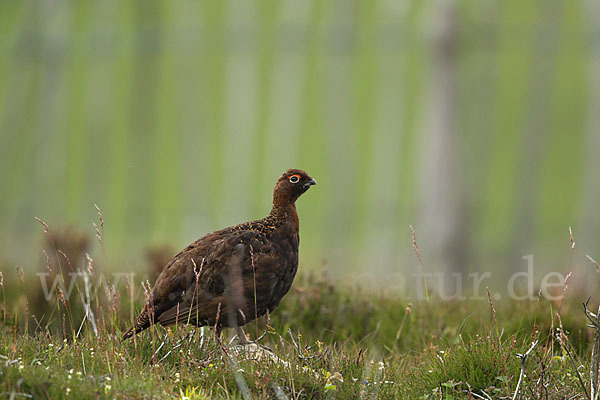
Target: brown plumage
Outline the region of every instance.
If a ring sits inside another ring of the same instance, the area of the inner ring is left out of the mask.
[[[126,339],[157,322],[163,326],[188,323],[198,326],[215,326],[219,332],[222,327],[239,327],[273,310],[290,288],[298,267],[299,225],[295,202],[315,181],[302,170],[290,169],[279,178],[274,188],[272,209],[268,216],[262,219],[237,225],[208,234],[186,247],[169,262],[158,277],[147,303],[133,325],[122,337]]]

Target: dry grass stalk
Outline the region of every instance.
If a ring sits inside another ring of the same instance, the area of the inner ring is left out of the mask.
[[[591,400],[598,400],[600,393],[599,371],[600,367],[600,305],[596,314],[592,313],[588,308],[588,304],[590,299],[589,297],[583,305],[584,307],[584,313],[590,322],[589,327],[595,330],[590,367],[590,382]],[[587,255],[586,256],[595,267],[598,273],[600,271],[600,265],[591,256]]]
[[[571,270],[572,268],[572,263],[574,254],[575,246],[576,245],[574,240],[572,228],[570,227],[569,226],[570,247],[570,251],[568,269],[568,273],[564,283],[563,292],[563,296],[561,297],[558,309],[558,314],[562,313],[561,312],[564,301],[565,296],[568,286],[567,288],[567,283],[570,276],[572,272]]]
[[[594,260],[591,256],[587,255],[586,256],[591,263],[596,267],[597,272],[599,272],[600,274],[600,264],[598,264],[598,262]]]
[[[423,273],[423,265],[417,241],[416,236],[414,229],[412,225],[409,225],[411,232],[413,247],[418,260],[421,273],[423,277],[423,281],[426,299],[427,302],[429,302],[428,289],[428,287],[425,275]]]
[[[569,342],[567,337],[564,331],[562,321],[559,313],[556,314],[559,322],[559,327],[557,330],[557,339],[571,362],[576,375],[584,393],[586,398],[589,400],[591,399],[586,386],[577,365],[581,365],[581,363],[575,360],[575,357],[569,348]]]
[[[600,358],[600,306],[595,314],[588,309],[589,298],[583,305],[584,307],[584,313],[590,322],[589,327],[595,330],[590,366],[590,395],[592,400],[596,400],[600,397],[599,380]]]
[[[49,226],[43,221],[40,218],[36,217],[35,218],[42,226],[43,224],[44,229],[44,233],[47,237],[49,233]]]
[[[93,223],[93,227],[94,227],[96,232],[96,236],[101,246],[103,253],[104,256],[105,254],[104,239],[104,231],[103,227],[104,225],[103,216],[101,210],[97,204],[94,204],[95,209],[96,208],[98,215],[100,223],[100,227],[95,223]]]
[[[490,292],[489,287],[486,287],[488,299],[488,301],[491,311],[492,320],[494,324],[495,327],[497,327],[496,312],[496,311],[493,304]]]

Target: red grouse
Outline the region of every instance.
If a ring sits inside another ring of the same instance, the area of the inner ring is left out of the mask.
[[[290,288],[298,268],[299,222],[294,202],[316,182],[302,170],[290,169],[279,178],[273,191],[273,204],[270,214],[263,219],[240,224],[208,234],[186,247],[169,262],[160,274],[151,292],[147,303],[133,325],[122,337],[126,339],[156,323],[164,326],[189,323],[198,326],[216,326],[217,336],[223,327],[239,327],[273,310]],[[245,335],[239,340],[246,341]]]

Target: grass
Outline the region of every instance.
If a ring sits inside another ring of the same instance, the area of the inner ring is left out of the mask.
[[[273,351],[230,345],[228,336],[222,344],[215,340],[211,328],[198,329],[188,326],[154,327],[127,341],[119,339],[144,301],[144,290],[132,280],[108,273],[86,253],[88,245],[68,246],[68,242],[84,243],[74,232],[52,234],[41,220],[49,246],[43,251],[50,288],[54,278],[60,283],[46,301],[38,277],[22,269],[2,268],[0,324],[0,397],[63,399],[133,398],[202,399],[239,398],[316,399],[344,398],[455,399],[521,399],[590,398],[590,364],[598,365],[598,355],[591,356],[594,341],[600,342],[586,325],[598,320],[593,314],[588,322],[580,304],[573,300],[557,303],[544,300],[520,301],[443,301],[430,291],[427,301],[411,303],[403,299],[359,289],[359,285],[335,283],[326,273],[305,273],[297,278],[292,289],[272,315],[247,325],[247,332],[255,338],[265,333],[260,343]],[[99,211],[98,242],[103,245],[103,220]],[[69,271],[80,274],[69,278]]]
[[[534,304],[518,302],[495,304],[495,321],[486,302],[443,302],[433,296],[430,301],[410,305],[399,299],[389,298],[334,284],[324,275],[308,274],[298,278],[293,289],[267,322],[264,317],[258,325],[249,324],[247,330],[254,337],[266,330],[266,336],[261,343],[271,348],[278,358],[249,356],[235,351],[235,347],[220,347],[207,327],[204,332],[185,326],[150,329],[132,340],[120,341],[120,335],[128,322],[126,291],[114,294],[109,302],[104,294],[96,294],[92,300],[97,336],[81,305],[75,307],[76,296],[55,301],[56,312],[48,312],[39,325],[31,313],[27,327],[25,323],[29,307],[22,299],[27,293],[26,277],[3,287],[7,291],[4,306],[6,315],[0,326],[0,395],[15,398],[169,398],[175,399],[236,398],[410,398],[428,399],[513,398],[521,368],[517,354],[525,353],[535,339],[540,341],[527,360],[521,398],[586,398],[578,378],[578,370],[586,382],[591,344],[585,326],[585,316],[579,306],[566,302],[563,306],[562,331],[556,318],[552,318],[553,304],[541,301]]]

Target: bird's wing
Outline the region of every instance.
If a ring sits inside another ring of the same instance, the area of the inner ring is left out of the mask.
[[[269,301],[278,284],[282,261],[280,246],[267,240],[263,233],[255,231],[234,231],[221,236],[202,251],[198,250],[180,255],[177,261],[170,267],[175,273],[169,273],[169,269],[165,269],[165,275],[155,287],[156,295],[161,301],[156,308],[156,321],[163,325],[169,325],[177,323],[191,323],[197,325],[212,325],[218,323],[228,327],[234,323],[225,319],[232,319],[232,314],[240,313],[234,317],[241,321],[246,319],[251,320],[251,315],[258,308],[264,308]]]

